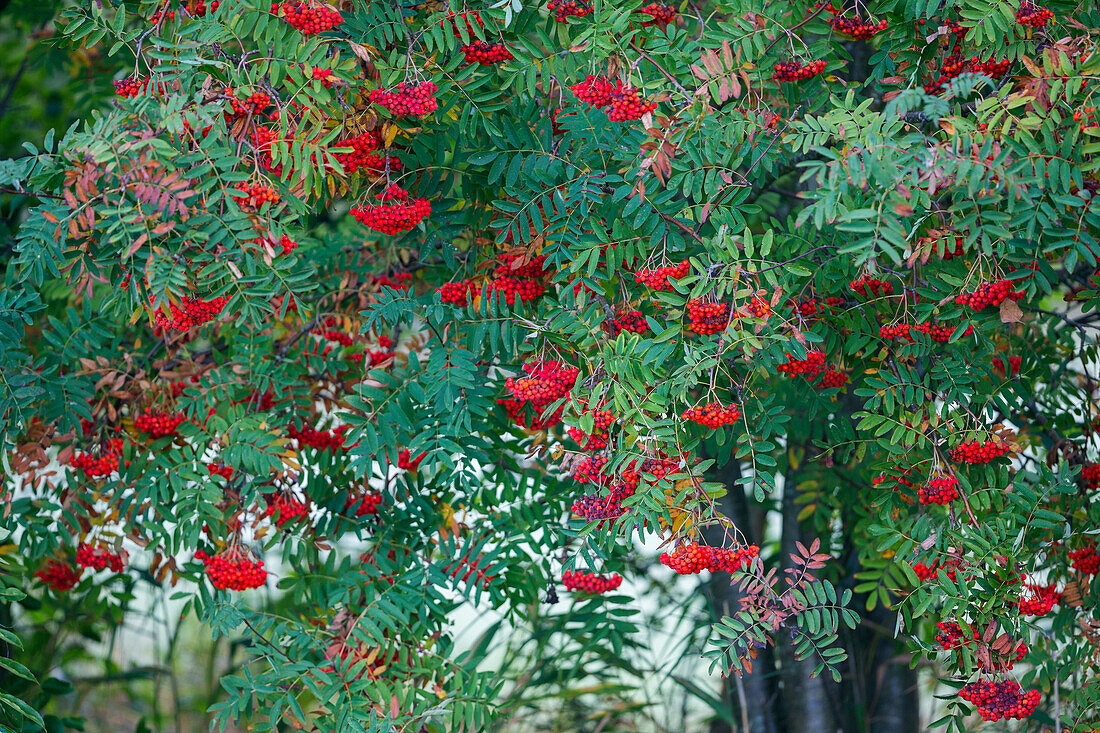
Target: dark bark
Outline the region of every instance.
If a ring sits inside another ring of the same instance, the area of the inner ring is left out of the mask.
[[[743,731],[747,723],[747,733],[778,733],[775,705],[777,694],[775,687],[775,669],[771,647],[762,650],[751,671],[740,678],[740,688],[736,679],[729,677],[723,679],[722,698],[732,712],[738,727],[732,729],[725,721],[715,720],[710,727],[710,733],[730,733],[734,730]],[[750,542],[759,542],[762,537],[763,516],[752,517],[743,487],[735,484],[740,475],[740,468],[736,461],[731,461],[730,465],[723,468],[717,477],[727,485],[727,495],[718,501],[718,511],[733,520]],[[703,588],[715,619],[735,613],[739,609],[738,589],[729,583],[729,576],[723,573],[715,573],[704,583]],[[723,535],[721,528],[713,527],[706,534],[707,542],[718,545],[722,543]]]

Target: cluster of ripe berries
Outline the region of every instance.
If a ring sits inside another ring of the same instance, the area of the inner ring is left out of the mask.
[[[807,350],[807,356],[803,359],[795,359],[788,351],[786,354],[787,362],[777,366],[777,372],[793,377],[803,375],[808,379],[818,375],[825,369],[826,354],[818,349]]]
[[[715,429],[727,425],[736,423],[741,417],[741,410],[735,405],[724,405],[718,402],[705,403],[707,404],[693,406],[684,411],[682,419],[695,422],[709,428]]]
[[[97,572],[108,568],[114,572],[124,572],[128,560],[126,551],[118,553],[113,552],[105,545],[99,545],[93,546],[82,542],[78,547],[76,553],[76,562],[80,567],[91,568]]]
[[[281,527],[288,523],[297,521],[308,516],[309,512],[309,505],[293,496],[281,494],[265,496],[265,502],[264,517],[273,517],[277,527]]]
[[[512,55],[504,43],[496,42],[492,43],[482,40],[476,40],[459,48],[464,53],[464,64],[492,65],[502,63],[512,59]]]
[[[494,270],[492,279],[484,284],[487,296],[493,299],[500,297],[510,306],[515,304],[517,298],[524,302],[535,300],[542,296],[545,292],[544,278],[547,273],[544,267],[546,257],[541,255],[521,264],[519,258],[513,255],[501,255]],[[466,306],[470,295],[479,291],[482,286],[470,279],[464,279],[450,283],[446,283],[438,288],[442,302],[454,305]]]
[[[662,266],[652,269],[640,269],[635,272],[635,281],[657,291],[673,291],[673,286],[669,279],[677,279],[685,277],[690,271],[690,262],[686,260],[675,265]]]
[[[627,513],[629,509],[622,506],[621,502],[625,496],[623,491],[612,490],[605,496],[598,493],[583,495],[573,503],[571,509],[573,513],[588,522],[598,522],[601,527],[605,522],[612,521]]]
[[[530,362],[522,366],[526,376],[515,378],[507,378],[505,386],[513,396],[497,399],[498,404],[503,406],[514,423],[527,429],[542,430],[559,424],[564,413],[565,405],[546,417],[542,417],[543,412],[552,403],[568,395],[579,374],[579,369],[565,364],[559,361]],[[531,409],[532,415],[526,415],[526,407]]]
[[[568,17],[583,17],[592,13],[594,9],[592,3],[587,0],[550,0],[547,5],[548,9],[555,12],[555,19],[559,22],[565,22]]]
[[[968,648],[982,644],[982,635],[974,628],[970,640],[966,639],[959,624],[955,622],[940,622],[936,624],[939,631],[935,636],[935,640],[944,651]],[[1022,639],[1013,650],[1010,645],[1008,652],[1000,653],[997,647],[989,647],[990,651],[997,654],[995,662],[991,654],[988,662],[980,662],[982,669],[987,671],[1002,670],[1010,670],[1014,667],[1014,663],[1023,659],[1028,650],[1026,643]]]
[[[690,299],[687,303],[687,313],[689,320],[688,328],[703,336],[724,331],[731,319],[731,309],[729,303],[723,302],[705,302],[695,299]]]
[[[954,476],[946,475],[930,479],[926,485],[919,487],[918,496],[920,504],[949,504],[960,496],[958,489],[958,482]]]
[[[562,583],[570,591],[580,591],[591,594],[602,594],[619,588],[623,579],[619,574],[612,574],[608,576],[582,571],[565,571],[562,576]]]
[[[282,17],[292,26],[307,35],[319,33],[329,30],[342,23],[343,19],[340,13],[328,7],[317,7],[305,2],[284,3],[271,5],[271,12]]]
[[[821,73],[825,70],[826,63],[823,59],[818,59],[804,65],[794,61],[778,63],[773,66],[773,78],[780,82],[791,82],[805,80]]]
[[[643,22],[642,27],[660,26],[664,26],[675,20],[677,13],[675,6],[662,3],[652,2],[640,8],[636,12],[650,16],[650,19]]]
[[[881,325],[879,333],[881,339],[888,340],[899,340],[911,343],[915,341],[913,333],[921,333],[938,343],[946,343],[950,340],[957,327],[947,324],[938,324],[925,322],[916,325],[910,324]],[[973,333],[973,327],[968,325],[963,334],[966,335]]]
[[[1041,28],[1054,18],[1054,13],[1048,9],[1037,5],[1029,0],[1023,0],[1015,14],[1015,20],[1018,24],[1034,28]]]
[[[802,318],[808,319],[815,318],[822,312],[829,311],[844,305],[844,299],[837,297],[828,297],[823,300],[815,298],[810,298],[803,301],[788,300],[787,305],[794,313]]]
[[[989,440],[985,441],[972,440],[961,443],[949,451],[950,460],[961,463],[982,464],[988,463],[1009,452],[1008,446],[1002,440]]]
[[[1093,575],[1100,573],[1100,554],[1097,553],[1094,545],[1089,545],[1081,549],[1072,551],[1068,553],[1072,568],[1084,574]]]
[[[853,292],[868,298],[892,295],[894,291],[894,287],[892,283],[864,275],[849,284],[849,289]]]
[[[824,389],[834,388],[838,389],[844,386],[848,381],[848,374],[830,365],[825,371],[817,385]]]
[[[956,582],[956,575],[959,565],[957,561],[952,560],[941,563],[937,561],[930,564],[916,563],[912,565],[912,569],[919,580],[926,581],[934,579],[938,577],[938,570],[944,569],[948,577],[952,582]]]
[[[255,115],[261,113],[271,105],[271,98],[266,92],[254,91],[242,100],[235,95],[231,87],[225,86],[222,93],[227,97],[231,111],[231,116],[242,116]]]
[[[420,198],[410,199],[407,191],[396,184],[391,184],[383,192],[378,195],[379,203],[352,207],[351,213],[358,222],[377,232],[384,234],[397,234],[409,231],[431,213],[431,205],[427,199]]]
[[[705,570],[713,572],[736,572],[758,555],[759,549],[756,545],[733,549],[718,548],[692,543],[679,546],[672,554],[663,553],[659,561],[679,574],[695,574]]]
[[[79,582],[80,574],[69,564],[56,559],[50,559],[33,574],[46,585],[58,592],[65,592],[70,590]]]
[[[1095,117],[1096,106],[1085,106],[1075,111],[1073,117],[1074,121],[1078,122],[1080,126],[1080,131],[1083,132],[1089,127],[1096,127]]]
[[[95,478],[109,475],[118,469],[124,443],[122,438],[113,438],[106,441],[98,455],[83,452],[74,454],[71,464],[89,478]],[[125,465],[129,465],[131,461],[125,461]]]
[[[275,204],[279,202],[280,198],[278,193],[275,189],[268,185],[260,183],[241,185],[242,195],[233,197],[237,204],[244,210],[258,211],[265,203]]]
[[[1082,466],[1079,476],[1079,480],[1083,488],[1090,490],[1095,490],[1100,487],[1100,463],[1090,462]]]
[[[1023,297],[1025,293],[1015,291],[1012,280],[1002,279],[997,281],[983,283],[971,292],[958,294],[954,300],[957,304],[969,307],[974,311],[978,311],[990,306],[997,306],[1006,300],[1017,301]]]
[[[182,298],[178,305],[174,303],[169,303],[170,316],[166,316],[159,308],[155,313],[154,318],[155,326],[166,329],[185,331],[214,319],[221,313],[229,299],[227,296],[219,296],[209,301],[205,301],[188,296]]]
[[[142,95],[150,86],[150,79],[147,77],[130,77],[114,82],[115,93],[120,96],[129,98]]]
[[[957,54],[951,56],[945,61],[939,77],[934,83],[924,84],[925,91],[929,94],[936,94],[942,91],[945,84],[967,71],[988,76],[994,79],[999,78],[1007,74],[1012,65],[1012,59],[993,60],[995,59],[981,60],[979,56],[973,56],[967,59]]]
[[[204,0],[188,0],[183,5],[183,10],[192,17],[203,17],[216,11],[220,5],[219,0],[212,0],[208,6]],[[175,19],[176,13],[175,9],[169,10],[166,4],[149,18],[150,22],[155,24],[163,18]]]
[[[959,692],[959,697],[977,706],[977,711],[984,721],[996,721],[1002,719],[1020,719],[1030,716],[1042,698],[1038,690],[1030,690],[1025,693],[1018,682],[1014,680],[1006,680],[1000,683],[983,680],[966,684]]]
[[[398,469],[408,471],[416,471],[427,454],[426,452],[422,452],[413,458],[408,448],[401,448],[398,454]]]
[[[211,462],[207,464],[207,469],[210,476],[219,476],[229,481],[233,476],[234,472],[234,468],[217,462]]]
[[[211,556],[201,549],[196,551],[194,557],[204,565],[206,574],[216,589],[241,590],[261,587],[266,583],[267,573],[262,560],[252,560],[245,550],[231,549],[217,555]]]
[[[649,330],[648,324],[642,312],[638,310],[618,310],[615,317],[612,320],[604,322],[603,327],[613,338],[625,331],[640,334],[646,334]]]
[[[628,85],[624,85],[620,79],[616,79],[614,83],[602,76],[587,75],[584,81],[573,84],[570,88],[578,99],[594,107],[604,109],[610,121],[620,121],[635,120],[656,109],[656,103],[646,102],[640,97],[638,88]]]
[[[338,450],[344,447],[345,441],[345,434],[349,425],[340,425],[330,431],[326,430],[318,430],[305,423],[300,429],[292,423],[287,426],[287,437],[297,441],[300,446],[308,446],[318,450]]]
[[[584,432],[580,427],[569,427],[567,431],[568,436],[576,442],[582,451],[597,451],[607,447],[609,440],[608,436],[604,433],[595,432],[591,434]]]
[[[1003,376],[1010,375],[1014,376],[1018,374],[1020,370],[1022,360],[1020,356],[1010,356],[1008,359],[1008,369],[1006,372],[1005,362],[999,357],[994,357],[991,362],[993,369],[999,374]]]
[[[134,421],[134,426],[138,431],[150,434],[155,439],[176,434],[178,426],[186,420],[186,416],[180,412],[173,412],[156,410],[145,412],[137,416]]]
[[[378,515],[383,496],[378,492],[369,492],[359,495],[355,495],[349,492],[345,502],[344,510],[346,512],[354,507],[353,515],[357,517]]]
[[[438,99],[434,96],[439,87],[429,81],[419,83],[400,82],[392,90],[376,89],[371,90],[369,94],[370,101],[380,105],[396,116],[418,116],[430,114],[438,108]]]
[[[884,20],[874,23],[863,19],[857,16],[841,16],[835,15],[828,22],[834,32],[852,37],[856,39],[867,40],[888,27],[888,22]]]
[[[1061,600],[1061,593],[1052,585],[1044,585],[1026,584],[1027,594],[1020,597],[1019,602],[1019,610],[1022,615],[1043,616],[1050,612],[1055,604]]]

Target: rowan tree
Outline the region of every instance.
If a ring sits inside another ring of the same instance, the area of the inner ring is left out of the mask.
[[[917,665],[939,680],[939,727],[976,730],[984,721],[1021,720],[1020,729],[1092,731],[1099,726],[1100,469],[1097,283],[1100,15],[1095,3],[1000,0],[896,0],[812,5],[776,0],[501,3],[488,7],[427,3],[96,2],[66,4],[54,21],[58,42],[97,58],[102,95],[89,115],[0,165],[0,185],[14,212],[0,301],[0,408],[5,467],[4,583],[6,645],[0,711],[8,730],[80,729],[60,708],[66,638],[118,629],[140,589],[156,588],[219,637],[245,640],[248,658],[222,676],[210,723],[259,730],[482,730],[555,714],[562,728],[643,729],[636,659],[653,642],[632,593],[715,614],[699,653],[726,678],[716,696],[700,680],[672,680],[715,708],[712,730],[918,730]],[[499,618],[472,647],[456,644],[453,613],[470,604]],[[503,660],[488,653],[503,624],[530,635]],[[702,577],[685,599],[670,575]],[[548,713],[537,700],[570,700]]]

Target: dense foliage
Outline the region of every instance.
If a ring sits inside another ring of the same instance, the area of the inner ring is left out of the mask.
[[[669,573],[713,576],[705,591],[718,617],[702,654],[741,691],[722,714],[733,727],[776,730],[775,708],[762,692],[778,667],[792,729],[797,685],[846,684],[861,674],[850,654],[862,632],[932,664],[954,729],[1021,717],[1028,726],[1087,731],[1099,726],[1100,469],[1097,283],[1100,13],[1093,2],[993,0],[890,0],[809,6],[785,0],[664,3],[505,0],[492,6],[190,0],[185,3],[76,2],[57,16],[58,43],[98,55],[117,91],[76,124],[0,165],[0,185],[19,225],[5,256],[0,327],[0,428],[5,460],[5,616],[4,643],[25,650],[1,661],[0,721],[13,730],[80,726],[53,707],[66,632],[99,633],[122,620],[139,586],[160,586],[216,635],[246,639],[248,660],[223,675],[211,722],[260,730],[484,730],[552,698],[584,700],[558,716],[603,716],[602,730],[637,730],[628,683],[647,638],[628,589],[667,588]],[[495,613],[477,644],[457,646],[451,618],[464,603]],[[833,729],[867,730],[875,701],[826,712]],[[502,625],[529,631],[531,643],[500,658],[490,642]],[[865,678],[841,698],[886,684]]]

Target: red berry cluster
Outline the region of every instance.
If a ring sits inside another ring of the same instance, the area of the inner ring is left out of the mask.
[[[825,371],[817,385],[818,387],[828,389],[833,388],[838,389],[844,387],[847,383],[849,379],[848,374],[830,365]]]
[[[997,306],[1007,299],[1017,301],[1023,297],[1024,293],[1014,291],[1013,281],[1005,279],[994,282],[985,282],[978,286],[974,291],[957,295],[955,299],[956,304],[970,307],[973,311],[979,311],[988,306]]]
[[[603,325],[604,329],[613,337],[625,331],[640,334],[646,334],[649,330],[648,324],[642,312],[638,310],[618,310],[615,318],[609,321],[605,321]]]
[[[72,460],[72,465],[82,472],[87,478],[95,478],[109,475],[118,470],[124,441],[120,438],[111,438],[103,445],[99,454],[95,455],[88,453],[76,453]],[[129,465],[130,461],[126,461],[124,465]]]
[[[337,153],[333,155],[344,169],[345,173],[350,175],[361,169],[374,173],[383,173],[387,171],[400,171],[403,166],[398,158],[385,154],[383,142],[376,132],[370,131],[353,137],[340,140],[336,143],[336,147],[353,148],[351,153]],[[382,153],[373,153],[377,150],[382,150]]]
[[[522,367],[527,376],[506,379],[506,388],[511,392],[512,397],[498,399],[498,403],[505,408],[513,422],[522,427],[534,430],[543,430],[558,424],[564,413],[565,405],[546,417],[540,417],[550,404],[568,395],[579,374],[579,369],[566,365],[559,361],[529,362]],[[534,414],[529,417],[525,414],[525,408],[529,405]]]
[[[657,291],[671,291],[674,289],[669,279],[678,279],[686,276],[689,272],[691,267],[690,262],[686,260],[678,264],[658,267],[654,269],[641,269],[635,272],[635,281]]]
[[[212,462],[207,464],[208,473],[212,476],[219,476],[229,481],[233,476],[234,472],[234,468],[217,462]]]
[[[348,428],[348,425],[341,425],[330,431],[318,430],[307,424],[298,429],[293,423],[287,426],[287,437],[297,441],[300,446],[308,446],[318,450],[337,450],[343,447],[345,443],[345,433]]]
[[[955,53],[945,61],[939,77],[934,83],[924,85],[925,91],[930,94],[936,94],[943,90],[945,84],[966,71],[983,74],[996,79],[1007,74],[1012,65],[1011,59],[1004,59],[997,61],[991,59],[983,61],[977,56],[973,56],[967,59]]]
[[[137,97],[144,93],[149,86],[150,81],[148,77],[129,77],[114,82],[115,93],[120,96],[125,97]]]
[[[918,497],[921,504],[949,504],[960,496],[958,489],[958,483],[956,477],[949,475],[931,478],[926,485],[920,487],[918,491]]]
[[[108,546],[100,544],[93,546],[82,542],[78,547],[76,553],[76,562],[79,566],[99,571],[109,568],[114,572],[123,572],[127,566],[128,558],[126,551],[115,553]]]
[[[601,527],[606,521],[612,521],[625,514],[631,510],[622,506],[621,502],[623,497],[621,493],[612,491],[607,495],[595,494],[583,495],[572,504],[572,512],[588,522],[597,521]]]
[[[255,184],[246,184],[240,187],[244,195],[234,195],[233,197],[237,204],[244,210],[259,210],[265,203],[269,203],[273,205],[279,202],[280,197],[277,191],[273,188],[265,184],[257,183]]]
[[[559,361],[540,361],[524,364],[523,369],[527,376],[506,379],[506,387],[515,399],[521,402],[529,402],[537,408],[544,408],[551,403],[568,395],[580,373],[578,368],[567,365]]]
[[[884,20],[874,23],[863,19],[857,16],[834,16],[827,22],[835,32],[855,38],[865,40],[871,38],[888,27],[888,22]]]
[[[550,0],[547,5],[548,9],[555,12],[555,17],[558,22],[565,22],[568,17],[583,17],[592,13],[594,9],[592,3],[585,0]]]
[[[725,330],[731,319],[731,312],[730,305],[725,302],[716,302],[708,303],[695,299],[690,299],[687,303],[687,314],[689,318],[688,328],[702,335],[714,334]]]
[[[1074,121],[1078,122],[1080,127],[1080,131],[1083,132],[1088,128],[1097,126],[1095,121],[1096,115],[1096,106],[1085,106],[1075,111],[1073,117]],[[116,86],[117,89],[117,81]]]
[[[844,305],[844,299],[837,297],[826,297],[823,302],[815,298],[810,298],[804,301],[799,302],[792,299],[787,302],[787,307],[791,309],[797,315],[806,319],[814,318],[824,311],[832,310],[836,308]]]
[[[505,44],[498,42],[491,43],[483,40],[476,40],[459,48],[464,53],[464,64],[470,64],[491,65],[505,62],[512,59],[512,55]]]
[[[817,349],[807,350],[807,356],[803,359],[795,359],[790,353],[786,353],[787,362],[777,366],[777,372],[793,377],[799,375],[805,375],[807,379],[814,377],[824,370],[826,357],[823,351]]]
[[[285,2],[280,4],[272,4],[271,12],[282,17],[291,25],[303,33],[309,35],[323,32],[335,27],[343,22],[342,14],[328,7],[318,7],[306,2]]]
[[[281,527],[290,522],[295,522],[308,516],[309,512],[308,504],[291,495],[277,494],[264,496],[266,504],[264,512],[264,517],[273,517],[277,527]]]
[[[367,492],[360,495],[356,495],[349,492],[345,502],[344,510],[347,511],[354,506],[354,517],[378,515],[383,496],[377,492]]]
[[[1061,600],[1061,594],[1054,585],[1038,585],[1029,583],[1025,585],[1026,595],[1022,595],[1019,600],[1019,610],[1022,615],[1043,616],[1050,612],[1055,604]]]
[[[849,288],[851,291],[868,298],[884,296],[890,296],[894,291],[894,286],[889,282],[864,275],[850,283]]]
[[[411,457],[411,452],[406,448],[401,448],[398,454],[398,469],[408,471],[416,471],[423,460],[426,456],[426,452],[421,452],[415,459]]]
[[[568,590],[585,592],[591,594],[602,594],[617,589],[621,585],[623,578],[617,574],[606,576],[584,571],[564,571],[562,578],[562,583]]]
[[[745,305],[745,312],[748,316],[760,319],[766,319],[771,311],[771,307],[770,302],[759,296],[752,298],[749,303]]]
[[[219,296],[209,301],[205,301],[191,297],[183,297],[179,304],[169,303],[171,318],[167,317],[158,309],[154,316],[154,324],[161,328],[185,331],[209,321],[215,318],[221,313],[229,299],[225,296]]]
[[[1002,440],[990,440],[986,441],[970,440],[959,444],[949,452],[949,456],[952,461],[963,463],[980,464],[988,463],[1009,452],[1008,446]]]
[[[178,426],[186,420],[186,416],[180,412],[158,411],[146,411],[134,418],[134,426],[138,431],[148,433],[155,439],[176,434]]]
[[[262,560],[252,561],[245,550],[231,549],[212,557],[202,550],[196,551],[194,558],[204,564],[206,574],[216,589],[243,590],[261,587],[266,583],[267,573]]]
[[[568,436],[572,439],[579,445],[581,450],[588,451],[596,451],[607,447],[609,441],[608,436],[604,433],[595,432],[591,434],[584,432],[580,427],[569,427],[567,431]]]
[[[607,456],[593,455],[583,457],[572,465],[571,472],[574,479],[581,483],[591,483],[602,486],[611,483],[612,477],[602,471],[608,461]]]
[[[996,721],[1002,719],[1020,719],[1030,716],[1042,698],[1038,690],[1023,691],[1019,683],[1014,680],[1007,680],[998,683],[984,680],[966,684],[959,693],[959,697],[976,705],[979,715],[986,721]]]
[[[741,417],[741,410],[735,405],[724,405],[718,401],[694,406],[684,411],[682,419],[695,422],[707,427],[714,429],[727,425],[736,423]]]
[[[660,557],[661,563],[671,568],[678,574],[694,574],[706,570],[713,572],[736,572],[758,555],[759,548],[754,545],[734,549],[718,548],[692,543],[679,546],[672,554],[664,553]]]
[[[804,65],[794,61],[778,63],[773,66],[774,73],[773,78],[781,82],[791,82],[805,80],[823,72],[826,66],[826,61],[819,59]]]
[[[79,582],[80,574],[69,564],[56,559],[48,559],[45,564],[33,574],[45,584],[57,592],[65,592],[70,590]]]
[[[547,272],[545,268],[546,255],[539,255],[524,262],[518,255],[502,254],[497,259],[499,263],[494,270],[494,274],[499,277],[508,276],[519,278],[542,278]]]
[[[374,231],[384,234],[397,234],[409,231],[431,213],[431,206],[426,198],[409,199],[408,192],[395,184],[390,184],[378,197],[381,203],[352,207],[351,212],[355,219]]]
[[[1090,462],[1083,465],[1080,472],[1079,479],[1082,487],[1088,490],[1095,490],[1100,488],[1100,463]]]
[[[1095,575],[1100,573],[1100,554],[1097,554],[1095,546],[1091,544],[1083,548],[1069,552],[1068,556],[1071,562],[1071,567],[1079,572],[1089,575]]]
[[[1046,8],[1037,5],[1029,0],[1023,0],[1015,14],[1015,20],[1018,24],[1034,28],[1040,28],[1044,26],[1055,17],[1053,12]]]
[[[227,97],[231,110],[231,115],[236,116],[242,116],[255,115],[260,113],[271,105],[271,99],[269,95],[260,91],[253,92],[243,100],[239,99],[234,93],[231,87],[226,86],[223,90],[223,94]]]
[[[620,121],[635,120],[656,109],[656,103],[645,102],[639,95],[639,90],[633,86],[625,85],[618,79],[613,83],[602,76],[587,75],[584,81],[574,84],[570,88],[579,100],[592,106],[604,109],[610,121]]]
[[[946,343],[950,341],[951,336],[954,332],[956,327],[949,324],[926,323],[913,325],[909,324],[898,324],[890,326],[884,325],[880,327],[880,338],[887,340],[901,340],[911,343],[915,340],[913,333],[921,333],[927,336],[932,340],[939,343]],[[966,335],[973,333],[973,327],[968,325],[963,334]]]
[[[438,88],[435,84],[429,81],[418,83],[401,82],[391,90],[375,89],[369,93],[369,100],[385,108],[393,114],[400,116],[418,116],[430,114],[438,108],[438,101],[434,95]]]
[[[476,289],[476,285],[469,279],[463,279],[458,281],[445,283],[437,288],[443,303],[454,305],[463,306],[468,305],[468,297],[471,291]]]
[[[944,569],[948,577],[952,582],[956,582],[956,572],[958,568],[957,561],[948,561],[944,563],[934,562],[929,565],[922,563],[916,563],[912,565],[912,569],[920,581],[925,581],[937,578],[939,569]]]
[[[670,4],[652,2],[640,8],[637,12],[650,16],[650,19],[643,22],[643,27],[658,26],[664,26],[674,21],[677,14],[676,8]]]
[[[994,357],[991,362],[994,370],[1003,377],[1007,375],[1018,375],[1022,361],[1020,356],[1011,356],[1008,360],[1008,364],[1009,370],[1006,372],[1004,361],[999,357]]]

